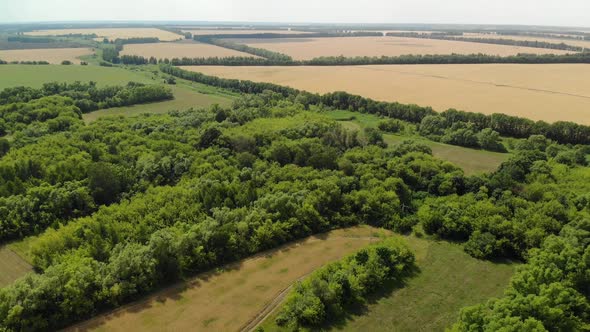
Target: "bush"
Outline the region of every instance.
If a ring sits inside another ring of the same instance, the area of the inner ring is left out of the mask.
[[[72,65],[72,62],[68,60],[65,60],[61,62],[61,65]]]

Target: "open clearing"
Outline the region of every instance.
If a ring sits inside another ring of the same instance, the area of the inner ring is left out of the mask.
[[[92,54],[95,52],[91,49],[87,48],[54,48],[52,49],[33,49],[11,50],[0,50],[0,59],[8,62],[15,61],[46,61],[52,64],[60,64],[63,60],[68,60],[75,64],[81,63],[79,57]]]
[[[474,259],[464,252],[460,245],[446,242],[438,242],[409,236],[405,238],[415,254],[419,271],[417,275],[408,279],[404,287],[396,289],[392,286],[370,298],[367,305],[340,322],[336,322],[334,330],[355,331],[442,331],[453,323],[462,307],[479,303],[489,298],[501,296],[517,264],[500,264]],[[285,331],[274,324],[274,319],[279,310],[276,310],[262,325],[265,332],[276,331]]]
[[[480,53],[506,56],[521,53],[552,54],[564,54],[569,52],[556,50],[476,43],[457,41],[437,40],[418,38],[384,37],[332,37],[328,38],[296,38],[262,39],[229,39],[234,42],[286,54],[297,60],[307,60],[323,56],[338,56],[342,55],[350,57],[359,56],[396,56],[412,54],[476,54]]]
[[[337,230],[324,234],[310,237],[235,263],[218,270],[202,274],[191,280],[159,292],[145,299],[107,314],[99,316],[69,329],[69,331],[85,331],[89,330],[116,331],[236,331],[245,325],[260,312],[278,295],[295,281],[329,262],[336,260],[386,236],[391,232],[366,226]]]
[[[27,273],[33,271],[32,266],[30,265],[12,250],[5,246],[0,246],[0,288],[8,285],[17,279],[23,276]]]
[[[185,57],[190,58],[229,57],[258,57],[253,55],[225,48],[208,44],[193,42],[188,43],[171,43],[131,44],[125,45],[121,55],[136,55],[146,57],[155,57],[159,59],[169,58],[168,59]]]
[[[246,29],[183,29],[182,32],[189,32],[195,35],[210,35],[233,34],[238,34],[242,35],[255,34],[271,33],[278,34],[306,34],[310,32],[283,29],[275,30],[268,30]]]
[[[391,134],[383,133],[384,141],[391,147],[409,139],[421,142],[429,146],[432,150],[434,156],[443,160],[448,161],[460,167],[466,175],[488,173],[497,170],[501,163],[507,160],[510,154],[487,151],[446,144],[432,141],[421,136],[403,133]],[[376,128],[381,118],[375,115],[341,110],[336,111],[327,112],[327,116],[340,121],[338,122],[347,128],[360,131],[367,127]],[[354,120],[341,121],[340,119],[348,119],[354,116]]]
[[[211,75],[227,78],[235,78],[263,82],[270,82],[318,93],[344,91],[383,101],[395,101],[433,107],[437,112],[451,108],[488,114],[502,113],[551,122],[560,121],[572,121],[583,124],[590,124],[590,66],[583,64],[543,64],[539,65],[507,64],[477,64],[473,65],[392,65],[357,66],[239,67],[191,66],[183,68]]]
[[[18,86],[40,87],[45,83],[54,81],[63,82],[83,81],[82,82],[95,81],[99,86],[112,85],[124,85],[131,81],[147,84],[162,84],[163,78],[158,77],[145,66],[145,71],[139,70],[135,71],[112,67],[84,66],[41,65],[1,65],[0,70],[0,89]],[[163,113],[173,110],[185,110],[189,108],[206,107],[216,103],[223,106],[229,105],[236,95],[224,90],[201,84],[178,79],[177,84],[168,86],[173,90],[175,99],[167,101],[100,110],[82,115],[86,122],[94,121],[99,117],[107,115],[121,115],[130,116],[145,113]]]
[[[81,29],[63,29],[43,30],[39,30],[25,33],[25,35],[40,36],[52,36],[74,34],[95,34],[98,36],[97,40],[102,40],[106,38],[110,40],[114,40],[118,38],[122,39],[150,37],[157,37],[161,41],[171,41],[184,38],[177,34],[167,31],[155,28],[83,28]]]
[[[147,113],[157,114],[162,113],[166,113],[173,110],[178,110],[182,111],[191,108],[196,108],[207,107],[216,104],[223,106],[230,106],[232,98],[226,96],[214,94],[205,94],[193,91],[187,88],[175,86],[171,88],[175,98],[173,100],[151,103],[106,109],[83,114],[84,121],[88,123],[96,120],[97,118],[105,116],[132,116]]]
[[[86,66],[41,65],[0,65],[0,89],[4,89],[8,87],[21,86],[40,87],[45,83],[54,81],[61,82],[66,82],[83,81],[81,82],[95,81],[98,85],[102,86],[106,85],[125,84],[131,81],[143,83],[153,83],[153,80],[141,74],[120,68],[110,67]]]

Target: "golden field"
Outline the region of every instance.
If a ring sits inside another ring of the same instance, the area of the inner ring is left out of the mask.
[[[431,106],[438,111],[455,108],[467,111],[489,114],[494,113],[502,113],[551,122],[563,120],[586,124],[590,124],[590,66],[582,64],[543,64],[539,65],[507,64],[477,64],[475,65],[410,65],[342,66],[256,67],[218,67],[212,66],[182,67],[186,69],[222,77],[244,79],[263,82],[270,82],[312,92],[323,93],[335,91],[345,91],[378,100],[417,104],[425,106]]]
[[[349,57],[360,56],[396,56],[412,54],[475,54],[480,53],[505,56],[510,55],[515,55],[519,53],[551,54],[564,54],[569,52],[557,50],[500,45],[456,41],[438,40],[418,38],[388,37],[331,37],[329,38],[292,38],[270,39],[230,39],[234,42],[286,54],[297,60],[307,60],[323,56],[345,56]]]
[[[504,39],[524,41],[535,41],[551,43],[559,44],[562,43],[569,45],[590,48],[590,40],[572,39],[555,38],[541,37],[530,36],[508,35],[485,34],[477,33],[465,33],[464,36],[466,38],[476,38],[499,39]]]
[[[46,61],[52,64],[60,64],[63,60],[68,60],[75,64],[81,63],[79,57],[92,54],[95,52],[91,49],[87,48],[57,48],[55,49],[33,49],[11,50],[0,50],[0,59],[6,61]]]
[[[161,43],[139,44],[131,44],[125,45],[121,55],[137,55],[145,57],[155,57],[159,59],[166,58],[181,58],[185,57],[190,58],[227,57],[237,56],[240,57],[257,57],[253,55],[237,51],[208,44],[192,42],[185,42],[181,43]]]
[[[184,38],[177,34],[167,31],[155,28],[84,28],[82,29],[64,29],[42,30],[24,33],[27,35],[38,36],[49,36],[73,34],[96,34],[99,38],[95,39],[100,40],[106,38],[110,40],[114,40],[118,38],[122,39],[150,37],[157,37],[161,41],[171,41]]]
[[[277,30],[266,30],[244,29],[183,29],[182,32],[189,32],[195,35],[209,35],[232,34],[245,34],[243,35],[252,34],[273,33],[278,34],[304,34],[309,32],[307,32],[292,30],[283,29]]]
[[[235,263],[213,272],[205,273],[177,286],[165,289],[145,299],[70,328],[69,331],[237,331],[246,325],[270,303],[295,281],[329,262],[337,260],[387,236],[392,232],[367,226],[360,226],[347,229],[336,230],[304,239]]]

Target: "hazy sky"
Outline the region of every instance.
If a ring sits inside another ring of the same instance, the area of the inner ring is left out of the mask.
[[[130,20],[174,20],[219,21],[284,22],[399,23],[477,23],[551,25],[574,26],[590,26],[590,0],[353,0],[194,0],[0,0],[0,23],[30,21]]]

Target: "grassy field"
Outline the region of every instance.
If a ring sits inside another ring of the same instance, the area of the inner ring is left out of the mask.
[[[491,297],[501,296],[517,264],[501,264],[478,260],[471,257],[463,251],[460,245],[410,237],[405,238],[415,253],[419,272],[407,281],[403,288],[390,287],[370,298],[365,306],[356,310],[342,321],[335,323],[332,330],[353,331],[442,331],[453,323],[462,307],[479,303]],[[279,310],[275,310],[262,325],[265,332],[284,331],[274,324],[274,319]]]
[[[183,68],[226,78],[236,78],[264,82],[270,82],[318,93],[337,91],[345,91],[382,101],[397,101],[403,103],[413,103],[424,106],[431,106],[438,111],[454,108],[472,112],[490,113],[504,113],[548,122],[563,121],[571,121],[583,124],[590,124],[590,66],[582,64],[529,65],[517,64],[479,64],[475,65],[411,65],[347,66],[258,67],[226,67],[204,66]]]
[[[338,259],[386,236],[392,233],[366,226],[341,230],[336,230],[329,233],[307,238],[238,262],[218,270],[200,275],[195,278],[171,288],[159,292],[143,300],[73,327],[69,331],[195,331],[237,331],[246,324],[280,293],[295,281],[323,265]]]
[[[432,149],[433,155],[443,160],[446,160],[462,168],[467,175],[484,173],[496,170],[500,164],[509,158],[509,154],[474,149],[434,142],[411,132],[408,129],[405,133],[393,134],[384,134],[384,141],[390,146],[398,144],[405,140],[410,139],[422,142],[427,145]],[[367,127],[376,127],[381,119],[377,115],[358,113],[347,111],[331,111],[326,114],[335,120],[349,119],[354,116],[354,120],[339,121],[342,125],[349,129],[361,130]]]
[[[144,67],[132,70],[123,68],[90,66],[76,66],[46,65],[42,66],[22,65],[1,65],[0,74],[3,78],[0,82],[0,89],[17,86],[41,87],[43,83],[54,81],[64,82],[83,81],[95,81],[99,86],[110,85],[123,85],[131,81],[149,84],[161,84],[164,80],[155,67]],[[102,116],[109,115],[124,115],[128,116],[146,113],[163,113],[173,110],[185,110],[192,107],[197,108],[217,104],[224,106],[230,104],[236,95],[223,90],[201,84],[178,79],[177,84],[169,86],[175,95],[175,99],[168,101],[139,105],[101,110],[82,115],[85,121],[90,122]]]
[[[121,107],[106,109],[84,114],[83,118],[86,123],[91,122],[100,117],[107,116],[117,116],[121,115],[128,116],[132,116],[147,113],[165,113],[174,110],[186,110],[190,108],[194,108],[207,107],[213,104],[218,104],[221,106],[228,106],[232,102],[232,97],[215,93],[208,94],[200,93],[189,88],[175,86],[171,88],[174,94],[175,99],[168,101]]]
[[[27,273],[32,271],[32,266],[30,265],[17,254],[17,253],[7,246],[0,246],[0,287],[6,286]]]
[[[80,57],[90,55],[95,51],[89,48],[51,48],[49,49],[33,49],[11,50],[0,50],[0,59],[10,62],[13,61],[46,61],[52,64],[61,64],[62,61],[66,60],[70,61],[74,64],[80,64]]]
[[[73,34],[95,34],[98,36],[97,40],[102,40],[107,37],[110,40],[114,40],[118,38],[123,39],[139,37],[157,37],[161,41],[171,41],[180,39],[184,37],[177,34],[167,31],[155,28],[84,28],[80,29],[76,28],[77,29],[63,29],[41,30],[24,33],[27,35],[40,36],[49,36]]]
[[[99,85],[114,85],[125,84],[130,81],[145,83],[154,83],[152,79],[144,74],[127,70],[120,68],[115,68],[92,66],[73,66],[51,65],[2,65],[0,68],[0,89],[17,86],[23,86],[40,87],[45,83],[55,81],[62,82],[85,81],[83,82],[94,81]]]
[[[298,60],[307,60],[323,56],[338,56],[342,55],[351,57],[356,56],[395,56],[411,54],[449,54],[453,53],[464,54],[476,54],[481,53],[493,55],[515,55],[519,53],[550,54],[564,54],[569,52],[557,50],[500,45],[429,39],[392,37],[339,37],[335,38],[293,38],[271,39],[231,39],[235,42],[286,54]]]
[[[226,57],[256,57],[256,56],[241,52],[213,45],[194,42],[185,42],[181,43],[168,43],[146,44],[133,44],[125,45],[121,55],[137,55],[149,58],[153,56],[159,59],[168,58],[168,59],[185,57],[190,58]]]

